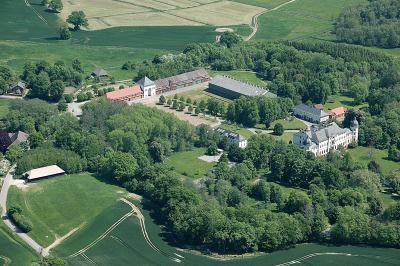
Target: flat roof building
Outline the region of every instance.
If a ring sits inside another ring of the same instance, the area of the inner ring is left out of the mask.
[[[33,169],[29,171],[24,173],[23,175],[27,180],[28,182],[31,181],[39,179],[44,178],[50,177],[63,174],[65,173],[65,171],[56,165],[53,165],[49,166]]]
[[[295,106],[293,110],[293,114],[297,117],[301,119],[303,119],[313,123],[320,123],[325,122],[329,120],[329,114],[325,112],[322,110],[309,106],[305,104],[302,103],[296,106]]]
[[[265,96],[273,98],[277,97],[276,95],[263,88],[241,81],[235,79],[227,76],[215,76],[209,83],[209,90],[210,92],[226,98],[233,99],[239,98],[241,96],[249,96],[253,97],[258,96]]]

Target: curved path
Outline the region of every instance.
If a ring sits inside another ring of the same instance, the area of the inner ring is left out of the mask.
[[[266,10],[258,14],[252,18],[252,21],[250,27],[252,28],[252,32],[249,36],[244,39],[246,42],[251,40],[256,34],[258,30],[259,25],[258,23],[258,19],[261,15],[274,11],[278,10],[283,7],[287,5],[296,1],[297,0],[291,0],[289,1],[284,3],[271,9]]]
[[[333,255],[334,256],[340,256],[359,257],[369,257],[368,255],[364,255],[345,253],[327,252],[325,253],[315,253],[309,254],[294,260],[280,264],[276,265],[277,266],[287,266],[295,264],[300,264],[306,260],[307,260],[314,257],[321,256]]]
[[[8,192],[13,180],[12,175],[15,169],[14,165],[9,171],[5,177],[3,181],[3,184],[1,188],[0,195],[0,204],[2,211],[1,216],[4,222],[11,230],[13,232],[19,236],[22,240],[39,254],[43,256],[47,256],[49,255],[48,251],[47,251],[35,241],[25,233],[24,233],[18,228],[13,224],[7,215],[6,211],[7,209],[6,202],[7,204],[7,198]]]

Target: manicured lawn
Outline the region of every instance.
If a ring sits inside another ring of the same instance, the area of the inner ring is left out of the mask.
[[[1,220],[0,223],[0,265],[13,265],[17,266],[22,265],[30,265],[33,260],[38,260],[38,258],[34,251],[27,247],[17,236],[10,232],[10,231]]]
[[[292,117],[291,117],[287,119],[280,119],[273,122],[271,124],[269,128],[271,130],[273,130],[275,125],[278,123],[282,124],[285,130],[291,130],[304,129],[308,127],[301,121],[296,118]]]
[[[75,227],[81,226],[90,221],[105,209],[115,203],[117,199],[124,195],[125,191],[121,188],[116,186],[101,182],[90,174],[78,174],[61,176],[39,181],[31,186],[25,191],[15,187],[11,187],[8,200],[8,206],[17,205],[21,206],[25,215],[33,222],[33,230],[28,234],[42,245],[47,246],[54,241],[55,235],[62,236],[66,234]]]
[[[400,169],[400,163],[398,163],[388,160],[387,157],[388,155],[387,150],[379,150],[374,148],[364,147],[359,146],[353,149],[348,149],[348,151],[354,160],[363,164],[366,166],[371,160],[373,160],[377,161],[380,166],[382,172],[385,173],[390,173],[391,171]]]
[[[369,105],[367,103],[359,105],[354,105],[353,100],[353,98],[347,96],[341,95],[333,95],[329,97],[327,102],[325,103],[324,108],[325,111],[329,111],[333,109],[341,106],[345,107],[349,109],[357,109],[357,110],[364,107],[366,107]]]
[[[247,139],[250,139],[254,134],[252,132],[245,128],[242,128],[236,125],[232,124],[221,124],[219,127],[223,128],[230,131],[237,133],[241,135]]]
[[[169,166],[173,167],[174,171],[184,176],[192,178],[200,178],[206,174],[215,164],[213,163],[209,163],[197,158],[205,154],[207,148],[194,148],[193,150],[189,151],[175,153],[167,158],[166,162]]]
[[[4,118],[5,117],[7,113],[9,108],[9,103],[13,100],[9,99],[0,99],[0,119]]]
[[[188,97],[192,99],[192,104],[195,100],[198,103],[202,100],[206,101],[211,98],[215,99],[228,103],[230,102],[230,100],[217,95],[211,93],[207,91],[205,87],[200,87],[193,90],[185,92],[179,93],[177,93],[178,97],[178,100],[182,95],[186,100]],[[173,99],[174,97],[175,96],[170,96],[166,98],[169,99]]]
[[[283,132],[285,133],[281,136],[277,136],[272,134],[268,134],[271,135],[274,139],[283,141],[284,143],[289,144],[293,139],[293,137],[294,133],[292,132]]]
[[[267,82],[265,81],[255,73],[254,72],[246,71],[209,71],[212,76],[220,75],[224,75],[229,76],[236,79],[250,83],[254,85],[262,87],[266,87],[267,86]]]

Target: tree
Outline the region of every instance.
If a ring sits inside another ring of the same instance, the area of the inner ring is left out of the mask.
[[[55,12],[59,13],[63,8],[63,4],[61,0],[51,0],[49,4],[48,5],[49,8],[54,12]]]
[[[222,35],[220,37],[220,42],[221,44],[226,46],[227,48],[231,48],[242,41],[242,38],[237,34],[232,32],[228,32],[229,31],[222,33]]]
[[[394,171],[387,175],[385,179],[389,187],[392,191],[394,193],[400,193],[400,171]]]
[[[76,60],[75,58],[72,62],[72,68],[76,71],[80,73],[84,73],[84,70],[82,64],[80,60],[76,58]]]
[[[57,107],[60,112],[64,112],[67,111],[68,107],[67,103],[64,101],[60,101],[57,105]]]
[[[300,192],[294,191],[290,193],[288,200],[285,206],[285,211],[289,212],[290,213],[299,212],[303,212],[304,213],[311,205],[311,201],[307,194]]]
[[[38,266],[66,266],[68,265],[66,261],[60,258],[52,256],[42,257],[41,259],[38,263]]]
[[[179,105],[179,104],[177,100],[174,100],[172,106],[173,109],[178,109]]]
[[[279,136],[283,135],[284,131],[284,128],[282,124],[278,123],[277,122],[274,126],[273,134],[277,136]]]
[[[167,100],[167,105],[170,106],[171,106],[172,102],[172,100],[170,99]]]
[[[61,23],[63,24],[60,24],[58,28],[59,38],[61,40],[67,40],[71,38],[71,32],[70,32],[67,24],[65,23]]]
[[[188,108],[188,113],[192,114],[193,112],[193,107],[190,105]]]
[[[89,25],[85,13],[82,11],[72,11],[72,12],[68,17],[66,21],[66,22],[71,24],[74,26],[74,30],[79,30],[81,26],[86,27]]]
[[[1,77],[0,78],[0,95],[2,94],[6,94],[8,89],[8,85],[5,80]]]
[[[207,149],[206,154],[210,156],[213,156],[218,155],[218,148],[215,142],[212,142]]]
[[[20,145],[17,145],[16,144],[9,146],[9,147],[5,155],[5,158],[11,162],[11,163],[15,163],[17,160],[23,156],[23,152],[24,152]]]
[[[388,158],[393,161],[398,162],[400,162],[400,151],[395,145],[391,145],[389,148],[388,153]]]
[[[200,114],[200,110],[197,106],[195,109],[195,115],[199,115]]]
[[[71,103],[73,100],[73,96],[70,94],[64,94],[63,96],[66,103]]]
[[[64,84],[61,80],[56,80],[52,82],[49,88],[49,100],[56,102],[60,100],[64,92],[65,85]]]
[[[179,105],[179,111],[181,111],[185,110],[186,106],[187,105],[183,102],[180,102]]]
[[[41,4],[44,6],[48,5],[50,0],[41,0]]]
[[[159,98],[159,104],[164,105],[166,101],[166,99],[164,95],[161,95]]]
[[[104,176],[111,176],[119,181],[123,182],[127,181],[134,176],[137,169],[137,162],[135,158],[131,154],[118,151],[112,151],[107,154],[100,173]]]

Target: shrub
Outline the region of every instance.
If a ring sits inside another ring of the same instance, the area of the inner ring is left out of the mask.
[[[273,134],[279,136],[283,135],[284,131],[284,128],[282,124],[278,123],[276,124],[275,125],[273,130]]]

